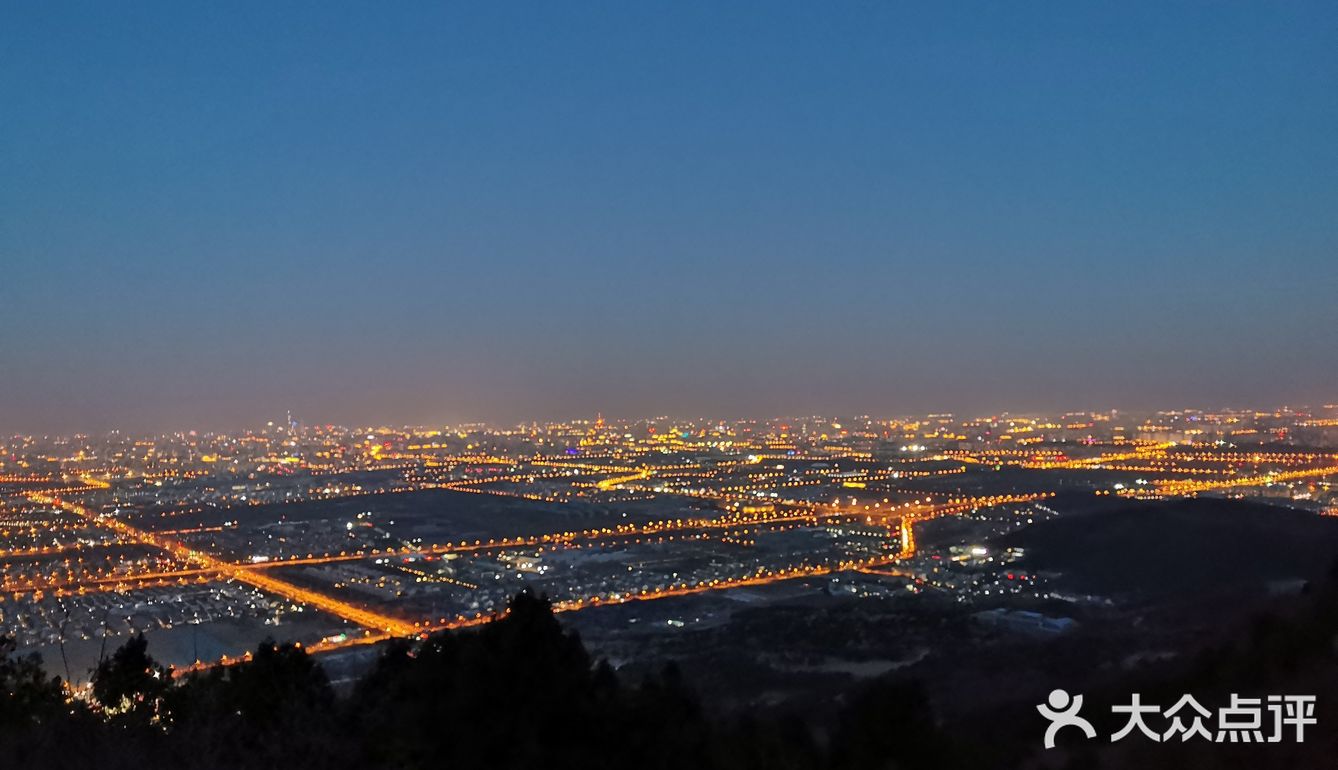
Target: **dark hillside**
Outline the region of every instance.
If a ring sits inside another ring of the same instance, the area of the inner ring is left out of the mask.
[[[1026,548],[1025,565],[1033,570],[1062,573],[1055,583],[1060,590],[1114,596],[1140,595],[1146,597],[1225,594],[1255,595],[1267,592],[1271,583],[1320,577],[1338,550],[1338,520],[1300,511],[1244,501],[1212,499],[1189,499],[1150,503],[1131,502],[1126,506],[1067,516],[1043,522],[998,539],[998,545]]]

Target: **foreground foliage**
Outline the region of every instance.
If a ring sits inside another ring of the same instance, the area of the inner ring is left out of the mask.
[[[635,685],[622,681],[607,663],[593,661],[577,636],[561,628],[546,599],[522,592],[502,618],[474,631],[441,633],[417,644],[403,641],[387,645],[374,667],[357,683],[350,698],[337,698],[322,668],[298,646],[266,641],[247,662],[190,675],[173,684],[169,672],[151,660],[144,637],[133,638],[94,671],[91,701],[66,701],[61,681],[45,677],[37,659],[14,657],[12,643],[0,649],[0,752],[12,767],[324,768],[515,768],[540,766],[598,768],[792,768],[893,766],[924,767],[938,744],[921,692],[908,685],[888,685],[863,695],[839,728],[841,752],[825,752],[803,723],[749,718],[725,720],[709,717],[673,665]],[[885,706],[909,720],[878,719]]]
[[[384,645],[377,660],[346,696],[338,698],[322,667],[299,646],[266,641],[247,662],[177,678],[152,659],[142,636],[130,640],[95,669],[88,698],[70,699],[61,680],[47,676],[36,656],[17,656],[12,640],[0,639],[0,768],[131,769],[342,768],[591,768],[823,770],[949,767],[1136,767],[1151,768],[1236,767],[1329,767],[1338,741],[1322,707],[1338,699],[1338,573],[1335,567],[1330,577],[1275,613],[1258,615],[1246,630],[1164,669],[1153,669],[1109,691],[1088,690],[1092,715],[1106,734],[1116,729],[1100,716],[1135,689],[1156,702],[1171,702],[1174,693],[1191,692],[1222,700],[1227,692],[1292,691],[1318,694],[1322,726],[1304,745],[1280,746],[1072,743],[1052,753],[1041,752],[1032,702],[1015,702],[965,723],[939,724],[920,685],[892,677],[848,692],[834,713],[814,713],[798,718],[756,714],[722,715],[701,703],[673,664],[633,684],[590,656],[578,637],[560,626],[547,600],[525,592],[514,598],[506,615],[483,627]]]

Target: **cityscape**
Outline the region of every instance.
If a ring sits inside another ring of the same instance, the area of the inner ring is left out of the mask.
[[[779,420],[587,420],[497,428],[482,426],[353,429],[304,423],[290,415],[243,433],[9,438],[0,454],[3,536],[3,630],[75,682],[125,636],[146,633],[161,659],[183,671],[245,659],[261,638],[278,635],[330,656],[383,640],[476,625],[503,613],[511,596],[526,586],[549,596],[560,613],[711,593],[749,607],[803,596],[941,596],[970,607],[989,597],[1051,599],[1065,595],[1043,573],[1024,569],[1024,548],[993,545],[1006,535],[1067,511],[1116,499],[1148,501],[1194,498],[1255,501],[1324,516],[1338,515],[1338,405],[1313,409],[1177,411],[1140,415],[1104,412],[964,418],[946,414],[891,419],[802,417]],[[959,524],[953,537],[926,545],[916,532],[947,516]],[[717,622],[688,611],[654,630],[670,636],[690,624]],[[1070,619],[1039,616],[1025,621],[1060,630]],[[627,633],[641,634],[634,611]],[[626,632],[608,637],[617,651]]]
[[[0,770],[1319,770],[1338,755],[1338,4],[1322,0],[1211,3],[587,2],[66,2],[0,5]]]
[[[8,639],[10,697],[47,676],[54,704],[81,704],[161,738],[196,732],[184,699],[201,687],[235,687],[254,671],[274,688],[308,665],[320,672],[310,686],[358,709],[401,709],[409,719],[432,713],[427,701],[366,690],[407,648],[429,662],[446,639],[557,616],[570,638],[529,631],[525,645],[574,644],[622,678],[652,677],[665,660],[681,666],[717,720],[736,714],[840,713],[836,726],[807,726],[771,750],[812,751],[798,734],[833,729],[832,761],[858,764],[889,752],[918,763],[982,750],[1011,764],[1035,750],[1030,742],[994,737],[977,723],[1023,700],[1042,700],[1056,679],[1098,690],[1131,677],[1164,677],[1251,624],[1257,645],[1261,610],[1307,601],[1338,564],[1338,404],[1315,407],[1035,414],[803,417],[770,419],[591,418],[552,423],[352,428],[306,423],[297,412],[242,432],[8,437],[0,449],[0,639]],[[885,708],[918,713],[894,738],[841,738],[864,707],[844,694],[869,686],[894,688]],[[256,760],[216,732],[274,727],[209,716],[203,737],[221,763]],[[984,748],[949,750],[938,736],[944,724],[973,725]],[[405,731],[379,727],[370,713],[355,755],[386,762],[373,745]],[[342,739],[310,725],[322,750],[307,760],[329,765]],[[1306,626],[1282,635],[1293,671]],[[524,678],[512,698],[537,697],[534,679]],[[115,731],[89,745],[119,747]],[[1296,710],[1297,736],[1314,719]],[[599,760],[618,764],[626,748]]]

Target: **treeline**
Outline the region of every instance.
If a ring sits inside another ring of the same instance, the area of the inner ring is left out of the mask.
[[[841,770],[891,768],[1063,768],[1328,767],[1338,748],[1331,703],[1338,702],[1338,572],[1336,567],[1327,580],[1224,638],[1222,643],[1128,677],[1116,686],[1079,681],[1058,683],[1088,694],[1086,713],[1104,736],[1118,729],[1109,707],[1140,691],[1150,702],[1171,703],[1182,692],[1225,703],[1226,693],[1300,692],[1319,696],[1319,724],[1301,745],[1179,744],[1065,740],[1055,752],[1043,752],[1039,743],[1044,727],[1030,700],[999,706],[952,724],[938,724],[920,685],[895,678],[879,680],[848,693],[834,714],[816,711],[793,716],[714,713],[672,664],[638,681],[627,681],[605,662],[593,659],[576,634],[561,627],[546,599],[521,592],[505,616],[482,627],[383,645],[379,658],[345,697],[337,696],[322,667],[299,646],[264,642],[249,661],[178,677],[152,659],[144,637],[133,637],[96,668],[86,697],[71,700],[61,679],[48,676],[35,656],[17,656],[12,639],[0,639],[0,768],[103,770],[177,768],[205,770],[438,768],[503,770],[508,768]]]
[[[286,768],[605,768],[756,768],[766,770],[943,766],[951,747],[935,725],[923,692],[914,684],[880,683],[853,696],[836,718],[718,717],[707,712],[673,665],[639,682],[624,682],[606,662],[593,660],[577,636],[561,628],[546,599],[522,592],[504,617],[475,630],[440,633],[420,642],[391,642],[349,697],[337,697],[322,668],[297,645],[263,642],[249,661],[173,679],[168,670],[151,659],[144,637],[133,637],[95,670],[89,699],[68,700],[62,681],[47,677],[36,657],[16,657],[12,640],[0,645],[0,766],[22,768]],[[832,725],[821,736],[812,732],[815,721]]]

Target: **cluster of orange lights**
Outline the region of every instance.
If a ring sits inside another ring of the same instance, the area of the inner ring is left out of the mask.
[[[151,547],[165,554],[160,563],[121,573],[91,570],[76,575],[66,559],[66,573],[6,580],[0,589],[16,596],[49,592],[61,595],[226,579],[342,619],[361,629],[355,634],[330,638],[306,649],[317,652],[486,623],[496,615],[483,613],[414,621],[370,609],[276,577],[273,568],[394,557],[414,558],[521,548],[551,551],[706,538],[746,548],[757,543],[752,533],[838,521],[858,521],[888,529],[888,538],[871,557],[772,568],[758,567],[745,574],[562,599],[553,608],[563,612],[856,571],[903,576],[897,563],[917,556],[915,523],[938,517],[1007,504],[1029,503],[1054,496],[1050,493],[955,496],[916,492],[912,502],[823,502],[779,496],[777,489],[827,485],[879,489],[894,496],[890,480],[965,473],[975,465],[1006,465],[1032,469],[1105,470],[1147,474],[1152,481],[1142,489],[1117,489],[1121,496],[1191,496],[1202,492],[1252,487],[1338,475],[1338,455],[1326,453],[1214,451],[1153,442],[1120,440],[1089,449],[1091,456],[1072,458],[1056,450],[990,449],[979,451],[950,450],[906,461],[906,466],[813,472],[799,478],[769,464],[736,481],[723,475],[760,462],[872,458],[869,453],[832,446],[817,455],[791,450],[785,442],[761,443],[772,451],[707,467],[691,464],[639,465],[614,453],[569,459],[550,455],[524,459],[500,457],[481,451],[456,454],[429,454],[437,445],[414,445],[393,453],[373,443],[372,467],[403,468],[409,488],[360,492],[374,494],[440,489],[562,503],[574,496],[628,499],[662,491],[707,501],[722,512],[585,529],[492,539],[278,556],[252,563],[235,563],[186,545],[174,537],[223,530],[207,526],[157,531],[147,530],[69,499],[67,495],[105,490],[111,485],[90,475],[62,480],[38,475],[0,475],[0,484],[69,483],[67,488],[25,492],[28,500],[73,514],[81,522],[114,534],[116,541],[37,545],[0,550],[0,559],[43,557],[118,544]],[[515,489],[519,485],[565,477],[570,483],[559,493]],[[436,469],[447,464],[479,466],[475,477],[450,479]],[[475,586],[404,567],[405,571],[435,581]],[[1272,466],[1273,472],[1237,472],[1244,466]],[[708,489],[703,479],[735,482]],[[896,526],[898,547],[893,551],[891,529]],[[914,467],[923,460],[934,460],[936,465]],[[182,515],[198,508],[161,515]]]

